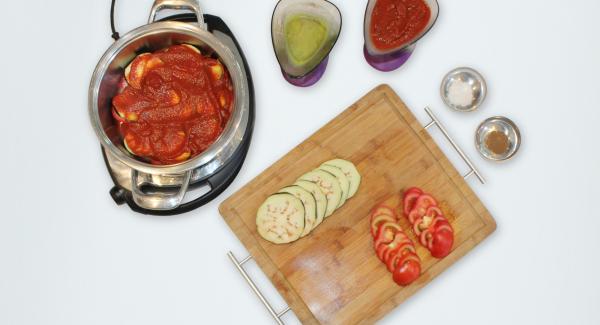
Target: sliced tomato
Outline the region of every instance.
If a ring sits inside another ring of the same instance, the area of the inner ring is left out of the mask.
[[[422,231],[420,227],[421,223],[422,223],[423,219],[422,217],[418,217],[414,222],[412,225],[413,231],[417,237],[421,235]]]
[[[411,187],[407,189],[404,192],[405,194],[415,192],[421,194],[423,193],[422,189],[421,189],[417,187]]]
[[[399,262],[406,256],[411,254],[414,255],[416,254],[414,246],[411,244],[409,245],[404,245],[394,250],[387,250],[386,254],[385,259],[386,266],[390,272],[393,272]]]
[[[389,248],[386,244],[381,244],[377,246],[376,245],[375,249],[377,257],[383,262],[385,262],[385,261],[384,257],[387,252]]]
[[[427,211],[428,208],[432,206],[437,206],[437,202],[431,195],[427,194],[422,194],[416,200],[412,210],[417,210],[421,215],[425,215]]]
[[[424,216],[418,212],[420,211],[416,210],[418,209],[415,209],[411,210],[407,216],[408,216],[408,219],[411,224],[414,224],[416,219],[421,218]]]
[[[440,226],[445,225],[449,225],[449,224],[446,218],[442,216],[436,216],[432,221],[430,227],[432,229],[434,229]]]
[[[391,207],[385,206],[381,204],[375,207],[374,207],[370,213],[371,216],[374,216],[382,214],[386,214],[394,217],[395,218],[396,218],[396,214],[393,209],[389,208]]]
[[[439,207],[435,206],[429,206],[426,211],[425,214],[427,216],[431,217],[432,219],[441,216],[443,216],[443,213]]]
[[[413,209],[415,203],[418,198],[422,194],[422,190],[413,187],[413,188],[408,189],[404,194],[403,203],[403,213],[408,216],[409,212]]]
[[[375,239],[375,247],[377,247],[381,244],[387,244],[391,242],[394,238],[396,233],[402,231],[401,227],[397,223],[393,222],[383,222],[379,227],[376,234]]]
[[[451,232],[453,232],[453,229],[450,224],[445,221],[445,223],[439,223],[435,229],[436,232],[445,230]]]
[[[424,246],[430,250],[432,238],[432,234],[430,230],[428,229],[425,230],[420,233],[419,238],[419,242]]]
[[[388,244],[387,243],[388,249],[386,252],[383,256],[383,261],[387,261],[392,252],[397,250],[402,247],[403,247],[408,244],[408,245],[412,245],[412,241],[402,232],[397,232],[395,236],[393,241]]]
[[[454,237],[453,232],[445,229],[440,230],[436,231],[432,234],[432,238],[428,247],[430,251],[432,256],[436,258],[442,258],[448,255],[451,251],[453,245],[453,241]]]
[[[396,222],[396,221],[395,217],[385,214],[381,214],[373,217],[372,216],[371,223],[371,232],[372,236],[376,236],[376,233],[380,225],[384,222]]]
[[[419,276],[421,271],[421,267],[419,262],[412,259],[407,259],[401,261],[393,271],[393,279],[397,284],[401,286],[405,286],[411,283],[416,280]]]

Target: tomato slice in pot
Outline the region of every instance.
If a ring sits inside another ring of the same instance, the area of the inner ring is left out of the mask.
[[[416,201],[422,193],[423,192],[419,189],[415,188],[411,188],[405,192],[403,202],[403,213],[408,216],[410,212],[413,208]]]
[[[408,285],[414,281],[419,277],[421,271],[421,267],[419,262],[412,259],[408,259],[400,262],[396,267],[393,272],[393,279],[398,285],[403,286]]]
[[[377,233],[377,231],[380,225],[384,222],[396,222],[396,219],[392,216],[385,214],[381,214],[373,217],[372,216],[371,223],[371,235],[375,237]]]

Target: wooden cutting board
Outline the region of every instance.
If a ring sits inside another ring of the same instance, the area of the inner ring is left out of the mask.
[[[220,213],[299,318],[305,324],[340,324],[373,323],[420,289],[464,255],[496,229],[495,221],[475,194],[398,96],[385,84],[373,90],[283,157],[220,205]],[[417,247],[417,253],[421,259],[423,272],[417,281],[406,287],[397,286],[383,263],[379,261],[373,250],[367,215],[372,206],[390,195],[411,186],[418,186],[431,193],[447,207],[449,219],[455,231],[455,241],[452,253],[442,260],[433,259],[427,250],[421,246],[406,225],[402,225]],[[363,178],[358,193],[306,237],[290,244],[276,245],[266,241],[257,233],[255,224],[256,212],[267,196],[292,183],[301,175],[319,166],[322,162],[337,157],[353,161]]]

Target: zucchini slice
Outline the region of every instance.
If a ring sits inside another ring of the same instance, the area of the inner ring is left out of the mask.
[[[291,242],[299,239],[305,228],[305,209],[302,201],[291,194],[285,193],[279,193],[269,196],[259,208],[257,212],[256,220],[257,230],[260,235],[266,240],[276,244],[282,244]]]
[[[348,198],[350,198],[354,196],[358,189],[361,181],[361,177],[357,169],[353,163],[349,161],[341,159],[334,159],[324,163],[323,165],[327,165],[336,167],[340,169],[346,176],[350,183]]]
[[[342,197],[342,191],[341,186],[339,182],[334,175],[328,172],[322,170],[316,169],[301,176],[298,180],[304,180],[312,182],[319,186],[319,187],[327,199],[327,204],[325,216],[326,217],[330,216],[336,209],[338,207]]]
[[[316,225],[317,214],[316,209],[316,201],[314,197],[311,193],[300,186],[296,185],[293,185],[282,188],[278,193],[288,193],[293,195],[297,198],[301,200],[304,206],[305,210],[305,226],[303,231],[301,237],[307,236],[310,232]]]
[[[336,177],[340,184],[342,192],[342,198],[337,208],[341,207],[346,201],[349,197],[348,195],[349,193],[349,188],[350,184],[348,179],[342,171],[338,168],[333,166],[327,165],[323,165],[318,168],[318,169],[323,170],[330,173]]]
[[[321,223],[325,217],[327,204],[327,199],[325,195],[321,190],[319,186],[312,182],[302,180],[298,180],[294,185],[300,186],[312,194],[316,202],[316,220],[313,229]]]

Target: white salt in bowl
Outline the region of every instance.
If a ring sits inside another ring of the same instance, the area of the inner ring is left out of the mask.
[[[465,67],[459,67],[446,74],[441,83],[440,91],[442,99],[447,106],[457,111],[466,112],[473,111],[480,107],[486,96],[487,90],[486,82],[480,73],[471,68]]]

